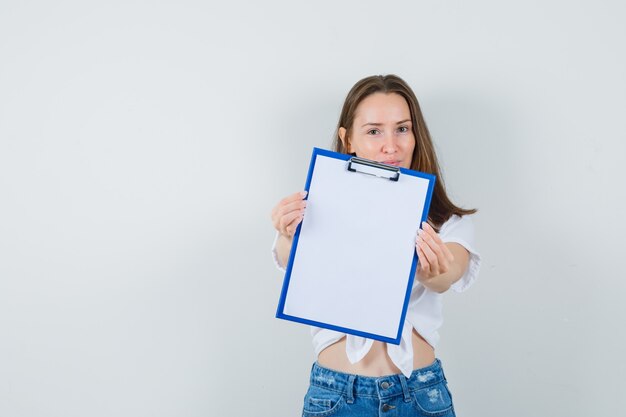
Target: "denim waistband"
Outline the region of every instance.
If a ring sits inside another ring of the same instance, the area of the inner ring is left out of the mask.
[[[359,396],[385,398],[401,395],[407,397],[409,392],[435,385],[445,380],[445,376],[439,359],[435,359],[434,363],[426,367],[414,370],[408,379],[402,374],[396,374],[377,377],[373,377],[349,374],[329,369],[321,366],[316,362],[312,365],[310,380],[310,384],[347,394],[348,399]]]

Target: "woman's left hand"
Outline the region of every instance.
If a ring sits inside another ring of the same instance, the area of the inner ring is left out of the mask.
[[[416,239],[416,250],[418,257],[418,264],[416,276],[419,282],[427,286],[429,282],[434,278],[449,271],[454,260],[454,256],[433,228],[427,222],[422,222],[423,229],[418,230],[418,235]]]

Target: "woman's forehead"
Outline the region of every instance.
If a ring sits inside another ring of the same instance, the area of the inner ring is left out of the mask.
[[[401,95],[394,93],[374,93],[363,100],[356,108],[354,121],[362,124],[371,123],[385,123],[392,122],[394,123],[407,120],[411,120],[409,107],[405,99]]]

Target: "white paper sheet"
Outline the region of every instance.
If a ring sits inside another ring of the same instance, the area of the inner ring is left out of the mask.
[[[301,227],[283,310],[287,315],[391,338],[397,338],[415,249],[415,241],[428,191],[429,180],[403,173],[396,182],[346,170],[348,162],[318,154],[309,190],[306,214]]]

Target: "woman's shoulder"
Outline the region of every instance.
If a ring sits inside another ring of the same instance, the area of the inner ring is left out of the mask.
[[[476,216],[473,214],[468,214],[464,215],[452,214],[448,219],[448,220],[443,223],[441,227],[441,229],[460,223],[463,224],[473,224],[473,218]]]
[[[461,236],[466,237],[472,239],[474,234],[474,223],[473,219],[474,215],[462,215],[452,214],[447,221],[444,222],[440,229],[439,233],[442,238],[446,237]]]

